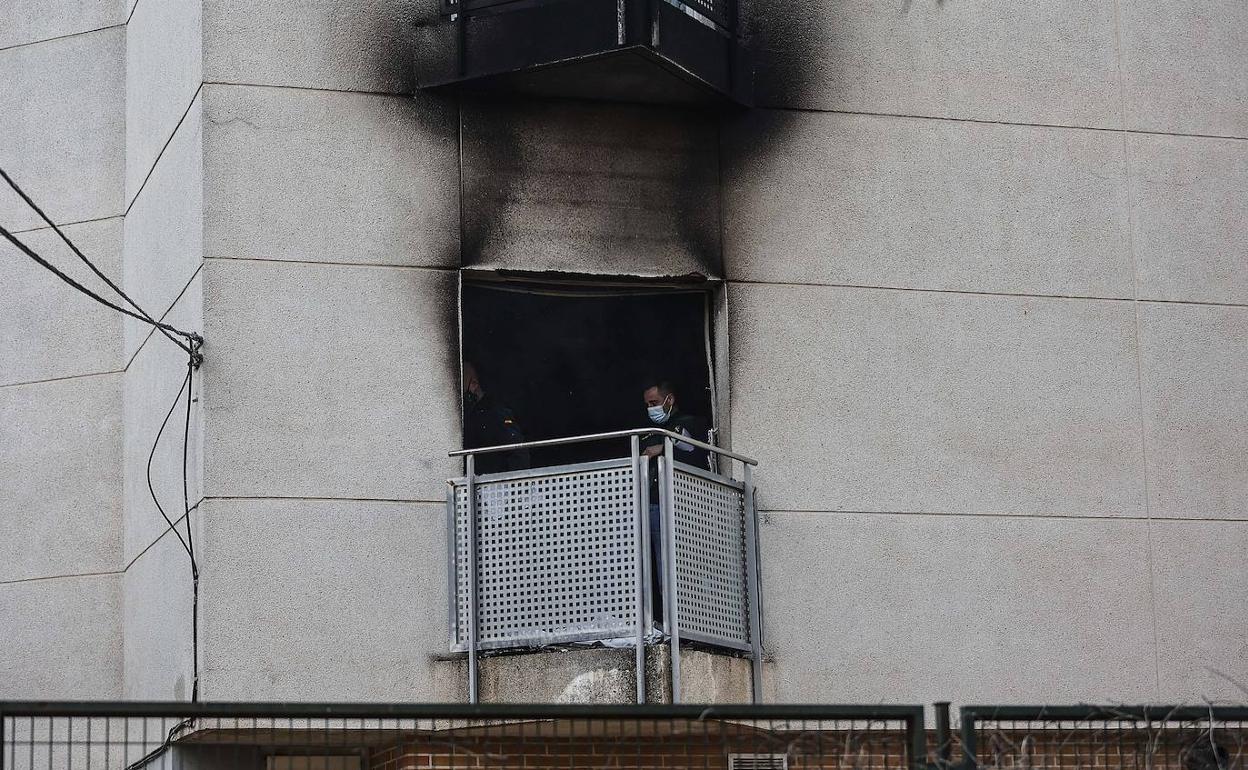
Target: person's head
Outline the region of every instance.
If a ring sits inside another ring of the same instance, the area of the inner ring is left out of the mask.
[[[676,393],[670,381],[663,379],[653,379],[646,382],[643,392],[643,398],[650,420],[657,425],[661,425],[667,422],[676,407]]]
[[[462,379],[466,400],[470,395],[472,399],[480,399],[483,394],[483,390],[475,367],[473,363],[465,360],[463,364]]]

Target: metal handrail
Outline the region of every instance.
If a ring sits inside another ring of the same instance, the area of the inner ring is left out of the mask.
[[[576,436],[457,450],[447,453],[452,457],[510,451],[521,449],[537,448],[643,435],[661,435],[724,456],[737,460],[748,465],[759,465],[757,460],[672,431],[660,428],[640,428]]]
[[[914,723],[921,730],[924,720],[922,706],[874,704],[731,704],[719,705],[671,704],[465,703],[309,702],[290,702],[84,701],[48,701],[0,700],[0,713],[6,717],[70,718],[181,717],[314,718],[337,719],[588,719],[679,719],[692,721],[766,719],[803,721],[808,720],[898,720]]]

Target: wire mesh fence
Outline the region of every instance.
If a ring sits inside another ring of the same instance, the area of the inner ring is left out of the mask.
[[[481,706],[477,707],[382,707],[198,704],[116,704],[0,704],[0,762],[4,769],[197,770],[459,770],[571,770],[575,768],[705,770],[918,770],[925,764],[921,707],[752,707],[718,708],[654,706],[602,707]]]
[[[967,768],[1002,770],[1245,770],[1248,766],[1248,707],[1118,707],[1084,706],[1069,707],[967,706],[961,710],[961,742]]]
[[[0,702],[0,770],[139,770],[531,770],[1065,770],[1248,770],[1248,707],[1064,707],[972,706],[961,709],[961,731],[951,735],[946,711],[936,710],[936,730],[929,735],[922,706],[628,706],[247,704]]]

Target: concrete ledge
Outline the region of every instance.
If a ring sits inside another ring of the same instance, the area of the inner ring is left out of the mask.
[[[620,649],[588,647],[584,648],[565,648],[480,658],[480,701],[492,703],[559,703],[614,704],[636,702],[634,652],[632,648]],[[736,704],[751,702],[751,660],[701,649],[681,649],[681,694],[683,702],[706,704]],[[646,649],[646,699],[652,703],[671,703],[670,646],[653,644]],[[449,684],[466,698],[468,691],[468,665],[466,656],[436,658],[434,663],[435,677]]]

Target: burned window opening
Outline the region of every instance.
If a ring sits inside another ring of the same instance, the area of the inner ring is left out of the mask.
[[[674,384],[678,409],[700,417],[713,428],[713,399],[708,320],[709,291],[704,288],[513,283],[465,280],[462,287],[462,353],[464,362],[472,364],[484,395],[490,399],[495,422],[512,419],[513,434],[532,441],[651,426],[642,395],[648,379],[667,378]],[[532,449],[527,457],[491,458],[477,472],[485,473],[512,469],[517,466],[542,467],[618,457],[627,453],[627,442],[618,440]],[[485,445],[497,437],[498,430],[482,430],[469,408],[465,410],[464,447]]]

